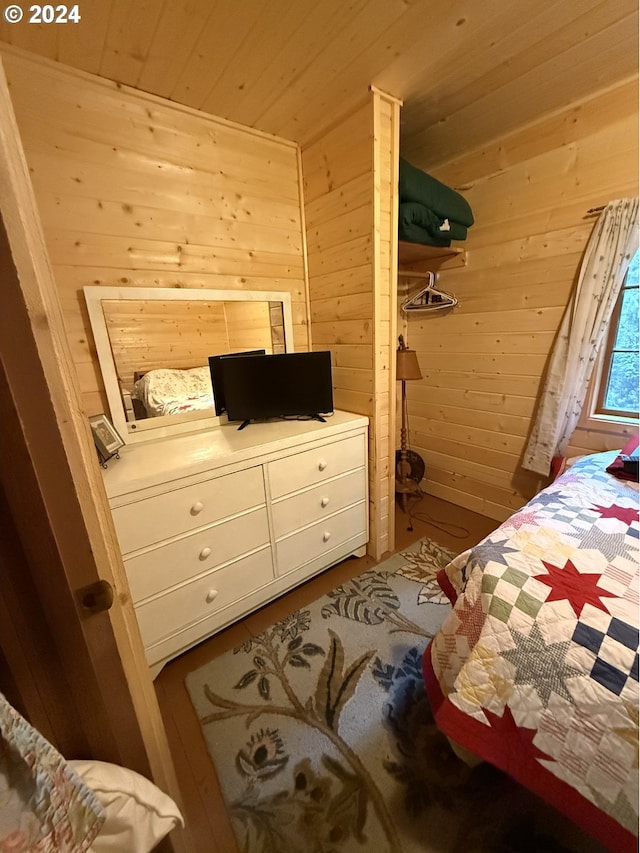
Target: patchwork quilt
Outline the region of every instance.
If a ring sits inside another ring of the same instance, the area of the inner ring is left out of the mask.
[[[439,583],[455,607],[423,655],[425,681],[437,724],[452,741],[490,762],[551,803],[613,851],[637,850],[638,820],[639,517],[637,485],[619,481],[605,471],[616,453],[603,453],[583,458],[474,548],[458,556],[438,575]]]

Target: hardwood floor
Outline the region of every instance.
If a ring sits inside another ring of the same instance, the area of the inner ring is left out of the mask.
[[[181,806],[186,825],[182,833],[184,844],[189,853],[237,853],[237,847],[221,793],[218,779],[184,683],[187,674],[300,608],[306,606],[341,583],[361,573],[376,563],[371,558],[349,559],[326,571],[184,654],[167,665],[155,681],[156,690],[182,792]],[[396,552],[425,536],[458,553],[477,543],[497,526],[497,522],[430,496],[426,496],[418,503],[411,501],[412,519],[398,507],[396,511]]]

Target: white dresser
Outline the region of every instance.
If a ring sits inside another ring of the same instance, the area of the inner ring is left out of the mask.
[[[263,604],[351,554],[363,555],[368,538],[367,456],[367,418],[339,411],[324,423],[313,421],[280,421],[252,424],[240,432],[233,423],[190,434],[123,447],[120,459],[111,461],[105,473],[105,483],[149,664],[155,676],[167,661]]]

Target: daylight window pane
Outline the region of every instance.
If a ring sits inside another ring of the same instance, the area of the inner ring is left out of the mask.
[[[622,306],[617,334],[614,349],[631,350],[637,350],[639,343],[638,308],[638,296],[639,292],[637,288],[633,288],[624,291]]]
[[[638,352],[630,353],[615,353],[612,359],[610,376],[604,403],[605,409],[637,413],[638,409],[639,382],[640,376],[640,365]]]
[[[626,281],[627,285],[638,285],[640,276],[640,252],[636,251],[629,265],[626,276]]]

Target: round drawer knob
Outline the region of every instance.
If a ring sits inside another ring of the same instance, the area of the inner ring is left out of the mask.
[[[196,515],[200,513],[203,509],[205,504],[201,503],[203,502],[197,501],[192,506],[190,511],[192,515]]]
[[[318,467],[319,471],[324,471],[327,467],[327,462],[323,459],[321,459],[318,464]]]
[[[331,533],[327,531],[323,534],[323,540],[324,542],[328,542],[331,537]]]
[[[213,602],[217,596],[218,595],[218,591],[216,589],[212,589],[207,593],[206,598],[206,602],[209,603]]]
[[[329,503],[329,497],[323,497],[320,502],[322,508],[326,507]]]
[[[209,547],[204,547],[199,554],[199,559],[201,560],[205,560],[211,555],[212,551],[213,550]]]

